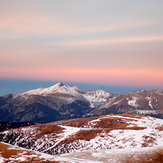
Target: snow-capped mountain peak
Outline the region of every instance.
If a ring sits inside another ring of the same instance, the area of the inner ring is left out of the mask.
[[[40,88],[32,90],[31,90],[24,92],[16,94],[15,95],[15,96],[26,95],[44,95],[42,96],[46,95],[60,93],[67,94],[76,95],[78,94],[76,90],[77,88],[78,87],[73,87],[67,86],[62,83],[58,83],[54,85],[47,88]]]
[[[89,102],[91,108],[94,108],[99,106],[103,104],[109,99],[114,96],[116,95],[112,93],[101,89],[93,91],[89,90],[83,90],[79,88],[76,86],[69,86],[65,85],[62,83],[58,83],[48,88],[40,88],[16,94],[14,94],[14,98],[20,97],[23,98],[28,99],[31,95],[46,96],[58,96],[58,98],[64,99],[65,103],[72,103],[73,101],[80,100],[87,102]],[[66,94],[66,98],[65,96]]]

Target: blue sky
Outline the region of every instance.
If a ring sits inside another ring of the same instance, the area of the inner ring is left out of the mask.
[[[0,79],[0,96],[6,95],[9,94],[22,92],[27,91],[33,89],[42,88],[46,88],[51,86],[61,81],[50,81],[40,80],[42,81],[36,80],[29,80],[11,79]],[[137,91],[138,90],[142,88],[138,87],[140,88],[128,87],[124,87],[103,85],[91,84],[86,83],[68,82],[64,82],[63,84],[71,86],[72,85],[74,85],[80,88],[80,89],[87,90],[94,90],[101,89],[112,92],[113,93],[121,94],[125,94],[131,92]],[[146,90],[149,90],[147,87]]]

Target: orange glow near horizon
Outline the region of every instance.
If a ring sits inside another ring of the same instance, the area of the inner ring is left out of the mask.
[[[96,84],[113,85],[132,86],[143,86],[147,87],[156,85],[159,86],[157,87],[162,86],[163,80],[163,76],[160,71],[148,70],[140,70],[112,69],[114,70],[98,69],[57,69],[21,69],[23,70],[17,69],[9,69],[2,72],[0,69],[1,76],[5,77],[20,78],[25,79],[46,80],[70,81],[71,81]]]

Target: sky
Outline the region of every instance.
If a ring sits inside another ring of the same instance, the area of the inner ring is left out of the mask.
[[[86,89],[92,88],[96,89],[95,85],[121,93],[136,89],[163,89],[163,1],[161,0],[69,0],[30,0],[26,1],[18,0],[1,0],[0,3],[0,89],[0,96],[15,91],[21,91],[23,87],[27,89],[33,88],[32,83],[37,87],[42,83],[42,87],[49,85],[56,82],[71,83],[76,84]]]

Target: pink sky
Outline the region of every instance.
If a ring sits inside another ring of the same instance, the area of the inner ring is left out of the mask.
[[[151,89],[159,88],[163,89],[163,25],[162,17],[163,13],[162,7],[163,1],[142,1],[140,0],[136,1],[124,0],[123,2],[110,0],[112,1],[76,1],[72,0],[71,2],[51,0],[47,2],[42,0],[38,1],[22,1],[16,0],[14,1],[1,1],[0,4],[1,15],[0,30],[0,78],[10,78],[67,81],[120,86],[151,87]]]

